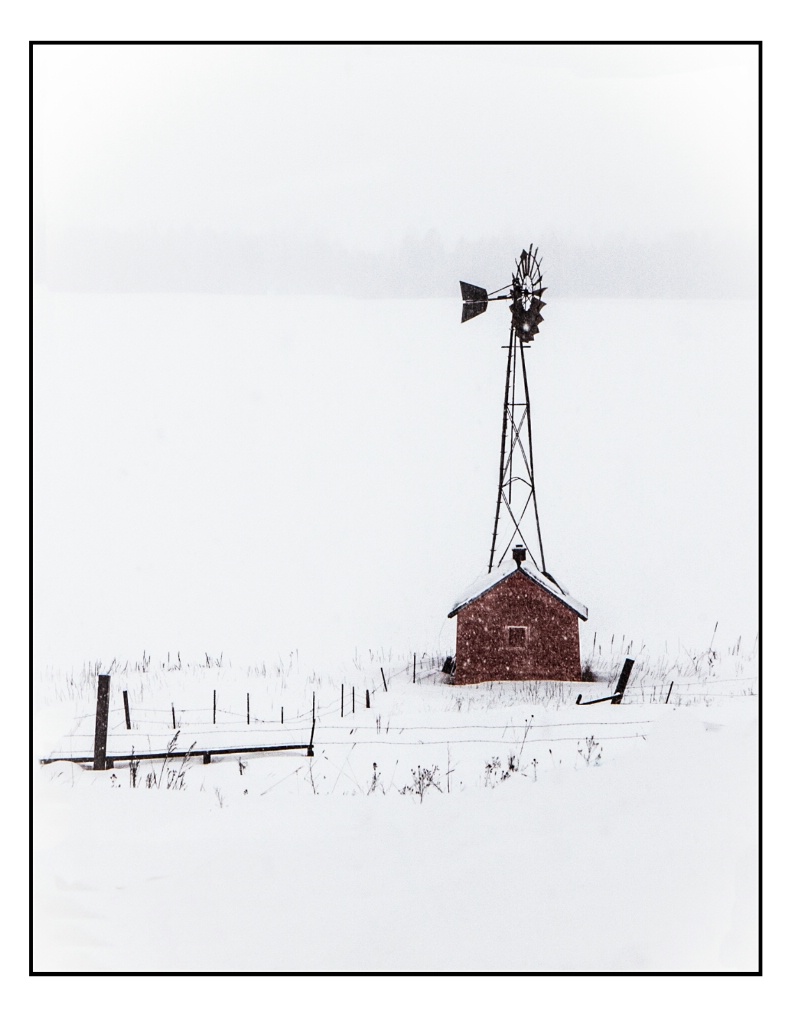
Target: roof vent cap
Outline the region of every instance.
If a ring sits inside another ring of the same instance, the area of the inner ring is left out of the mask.
[[[526,557],[526,549],[524,545],[517,544],[512,550],[512,556],[518,567],[519,567]]]

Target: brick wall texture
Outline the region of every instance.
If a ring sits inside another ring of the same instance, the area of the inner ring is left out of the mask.
[[[581,671],[578,615],[522,573],[514,573],[457,613],[456,672],[454,682],[460,684],[497,680],[524,680],[547,679],[581,681]]]

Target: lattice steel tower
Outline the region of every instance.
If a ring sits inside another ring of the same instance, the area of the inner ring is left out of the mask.
[[[530,402],[525,355],[543,320],[541,311],[544,307],[541,262],[537,257],[537,251],[532,245],[526,253],[524,249],[517,261],[511,284],[488,294],[485,289],[460,281],[463,303],[462,322],[484,313],[489,301],[510,300],[511,319],[507,357],[497,504],[489,556],[488,572],[502,563],[514,545],[522,545],[537,570],[552,580],[546,567],[537,502],[534,470]]]

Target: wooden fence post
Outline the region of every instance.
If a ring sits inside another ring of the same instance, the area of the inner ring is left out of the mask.
[[[668,693],[665,702],[666,705],[669,701],[669,700],[674,683],[673,680],[670,685]]]
[[[341,687],[341,718],[345,717],[344,716],[344,685],[342,682]]]
[[[172,725],[174,730],[176,730],[175,708],[173,702],[172,704]]]
[[[284,722],[284,709],[282,705],[281,710],[281,723],[283,726]]]
[[[96,714],[93,771],[103,771],[107,768],[106,750],[109,708],[109,695],[110,675],[99,675],[98,678]]]
[[[621,673],[616,689],[611,701],[612,704],[621,704],[622,699],[632,669],[634,664],[634,659],[626,658]]]
[[[123,701],[124,705],[126,726],[127,730],[131,730],[131,725],[130,712],[128,698],[128,693],[125,689],[123,692]]]
[[[352,690],[352,712],[354,715],[355,711],[355,688],[353,685]]]
[[[246,696],[247,700],[247,725],[251,724],[250,723],[250,696],[248,692]]]
[[[366,702],[365,705],[367,709],[369,709],[371,705],[370,704],[370,696],[369,691],[370,690],[366,689],[365,694],[365,698]]]
[[[213,690],[213,725],[216,724],[216,690]]]
[[[387,692],[387,683],[384,672],[383,668],[381,666],[381,672],[383,683],[385,690],[386,694]]]
[[[416,662],[417,656],[418,655],[414,654],[413,665],[413,682],[415,685],[416,679]]]

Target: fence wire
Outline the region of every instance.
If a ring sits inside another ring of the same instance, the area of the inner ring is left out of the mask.
[[[182,733],[187,743],[197,731],[204,743],[211,737],[238,736],[240,743],[270,736],[297,743],[306,729],[314,723],[322,736],[321,745],[343,746],[351,741],[327,737],[345,730],[351,734],[376,732],[376,738],[355,738],[352,743],[411,746],[501,743],[505,744],[548,742],[548,736],[527,735],[534,732],[568,728],[587,730],[615,726],[616,720],[576,720],[572,722],[512,722],[500,724],[395,725],[391,723],[364,724],[354,720],[361,714],[379,712],[373,706],[365,708],[365,693],[369,694],[370,702],[389,694],[388,686],[414,675],[414,682],[448,686],[447,678],[440,674],[441,657],[409,662],[391,672],[384,684],[381,678],[365,686],[343,684],[343,700],[339,688],[335,696],[325,702],[316,699],[315,708],[282,717],[265,717],[227,707],[164,707],[134,706],[130,708],[131,729],[125,729],[125,708],[117,705],[109,709],[111,746],[115,746],[120,736],[139,741],[170,741],[175,731]],[[759,696],[755,693],[702,689],[700,677],[683,677],[672,680],[649,683],[649,677],[634,678],[623,697],[619,724],[631,726],[651,725],[653,720],[624,720],[623,709],[648,704],[663,704],[673,681],[671,707],[688,698],[716,699]],[[749,686],[757,681],[758,675],[714,679],[712,684],[743,683]],[[448,736],[462,730],[470,732],[484,730],[503,733],[502,737]],[[64,739],[93,743],[94,733],[72,731]],[[74,731],[95,718],[93,711],[74,716]],[[586,737],[576,735],[563,737],[552,736],[551,743],[584,742]],[[641,734],[607,734],[607,741],[638,738]],[[396,738],[406,733],[425,733],[424,738]],[[605,688],[614,686],[612,681],[598,680],[598,687]],[[355,696],[355,712],[351,709],[353,692]],[[430,660],[431,668],[425,669],[425,660]],[[174,729],[172,722],[174,714],[178,718]],[[580,683],[585,690],[592,685]]]

